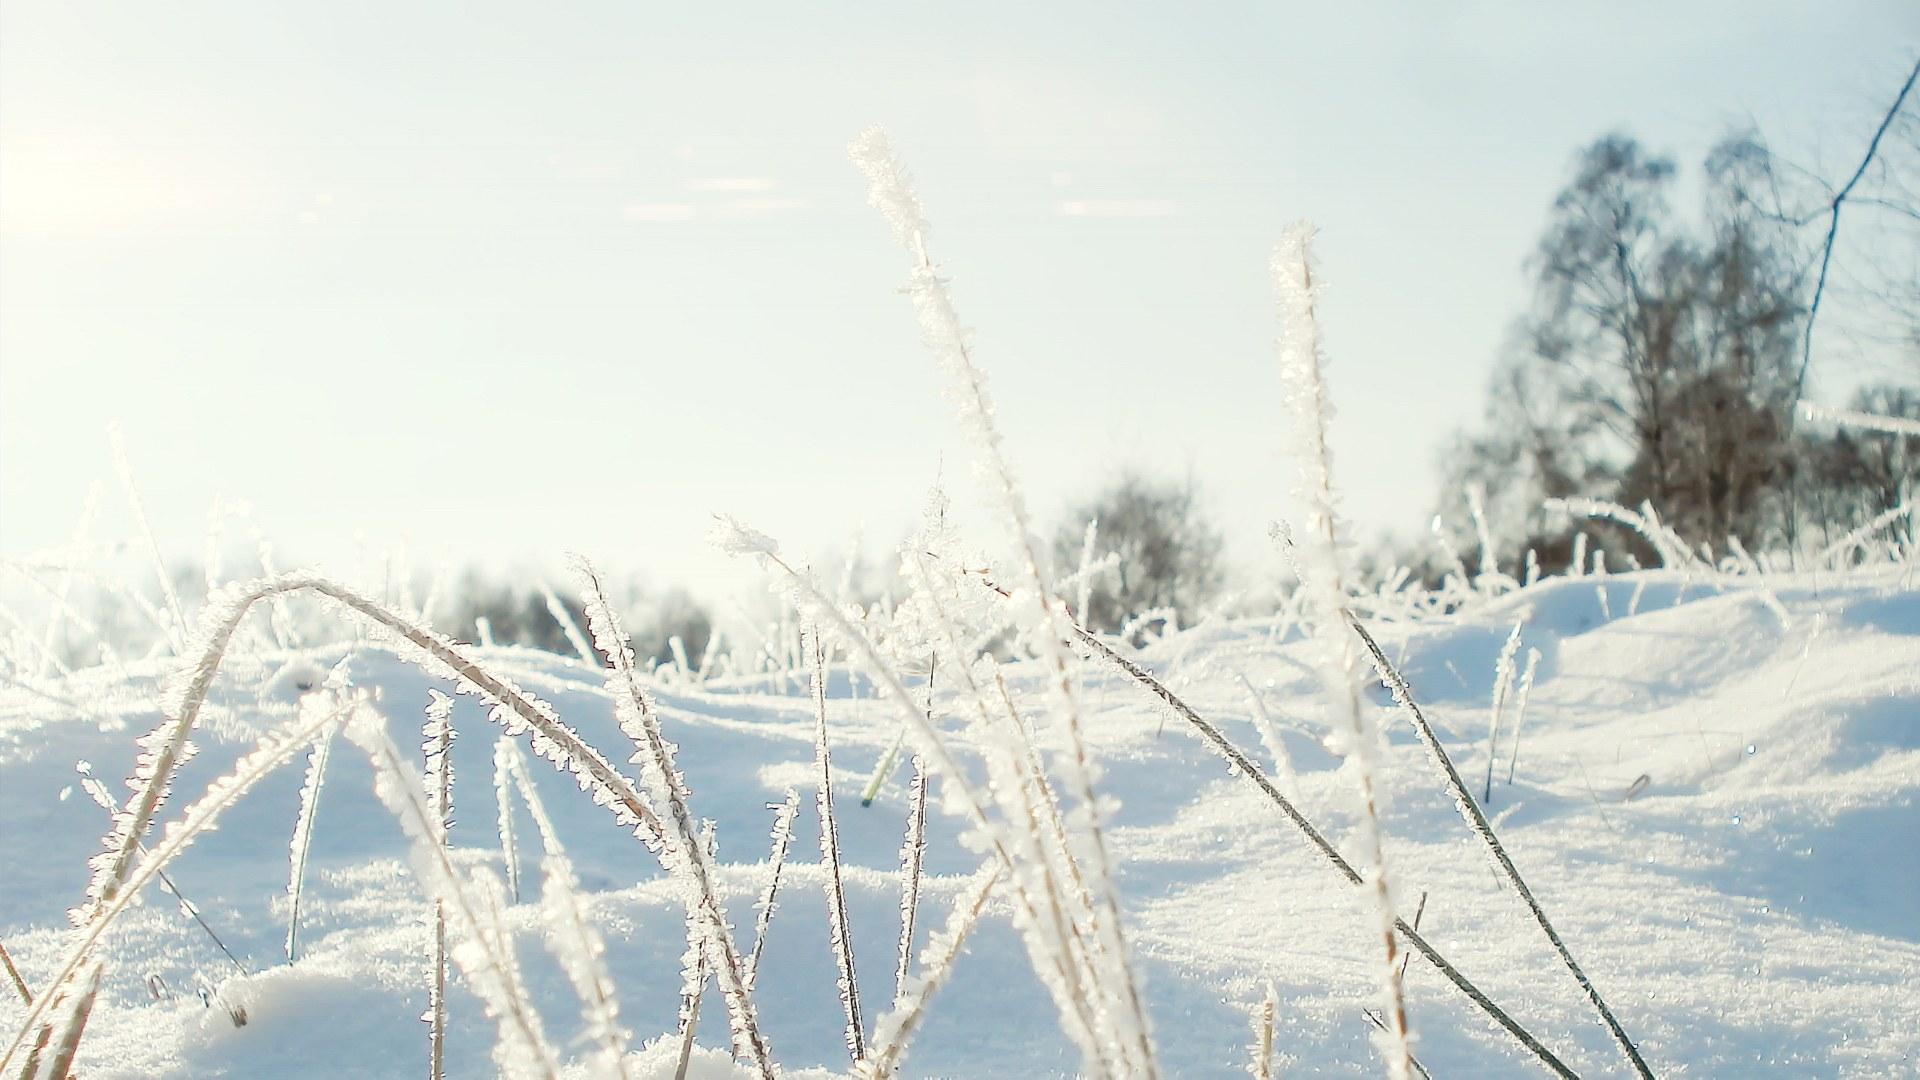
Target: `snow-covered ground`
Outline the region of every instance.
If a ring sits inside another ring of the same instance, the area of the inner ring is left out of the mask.
[[[1548,581],[1450,617],[1376,627],[1472,785],[1485,777],[1490,690],[1501,645],[1524,614],[1524,647],[1542,651],[1510,780],[1504,735],[1487,812],[1542,904],[1659,1076],[1920,1075],[1920,593],[1894,575],[1702,582],[1650,573]],[[77,1064],[86,1078],[425,1075],[428,923],[399,826],[374,797],[366,758],[337,743],[318,810],[296,964],[285,961],[287,863],[304,757],[268,778],[169,871],[236,955],[245,975],[156,887],[110,934],[106,980]],[[1250,1008],[1274,985],[1277,1057],[1285,1075],[1379,1075],[1366,1009],[1379,997],[1373,913],[1243,777],[1230,775],[1186,727],[1120,672],[1089,662],[1079,668],[1103,793],[1119,801],[1108,833],[1158,1052],[1168,1076],[1234,1075],[1246,1067]],[[724,900],[742,937],[767,873],[769,806],[797,788],[802,808],[755,995],[773,1053],[788,1071],[847,1068],[813,811],[813,709],[802,691],[660,689],[659,708],[701,816],[717,820]],[[156,724],[164,662],[82,672],[43,691],[0,694],[0,938],[35,989],[58,967],[107,818],[78,786],[81,760],[123,797],[136,737]],[[1583,1075],[1624,1075],[1625,1065],[1572,979],[1461,821],[1409,727],[1378,690],[1368,697],[1391,741],[1384,760],[1387,853],[1401,908],[1454,964]],[[1248,686],[1280,725],[1301,807],[1351,851],[1354,797],[1329,750],[1308,645],[1263,619],[1210,623],[1152,644],[1134,656],[1265,765]],[[577,865],[636,1047],[674,1028],[686,931],[679,896],[650,853],[563,777],[535,759],[534,779]],[[998,900],[910,1051],[904,1075],[1071,1075],[1079,1062]],[[899,726],[863,680],[834,677],[829,704],[852,932],[869,1019],[892,997],[905,773],[864,809],[858,791]],[[248,653],[230,658],[165,816],[171,816],[269,729],[294,716],[295,679],[272,677],[296,656]],[[1421,1062],[1439,1077],[1530,1075],[1538,1066],[1418,957],[1407,970],[1408,1009]],[[628,757],[600,674],[578,660],[500,648],[475,655],[545,701],[617,762]],[[589,1049],[569,980],[543,947],[534,830],[521,818],[526,901],[509,911],[526,977],[556,1046],[579,1069]],[[457,702],[453,842],[464,861],[500,867],[490,725],[479,702]],[[387,646],[359,643],[306,654],[376,693],[397,742],[416,749],[432,679]],[[935,810],[920,925],[936,929],[978,861]],[[490,1075],[493,1027],[455,974],[448,1075]],[[726,1011],[710,989],[694,1075],[725,1073]],[[1044,716],[1040,672],[1030,663],[1010,668],[1016,698]],[[249,1017],[241,1028],[196,996],[203,981]],[[12,1034],[24,1012],[9,990],[0,997],[0,1027]],[[671,1076],[671,1037],[647,1058]]]

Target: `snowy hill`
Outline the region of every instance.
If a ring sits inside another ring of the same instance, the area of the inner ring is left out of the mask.
[[[1504,642],[1523,619],[1518,658],[1539,649],[1530,693],[1506,706],[1487,811],[1514,861],[1657,1074],[1710,1076],[1920,1074],[1920,594],[1890,573],[1716,582],[1650,573],[1546,581],[1449,617],[1374,626],[1477,797],[1488,774],[1489,702]],[[108,934],[104,981],[76,1066],[85,1077],[425,1076],[429,907],[409,868],[407,837],[376,798],[368,759],[343,738],[333,745],[314,823],[296,963],[286,959],[288,861],[306,755],[271,774],[167,871],[236,958],[232,960],[156,886]],[[1376,1075],[1377,938],[1365,899],[1308,847],[1268,801],[1123,672],[1089,659],[1076,668],[1101,794],[1117,801],[1106,831],[1157,1050],[1166,1075],[1244,1075],[1252,1011],[1273,984],[1276,1059],[1285,1075]],[[699,816],[716,821],[719,889],[738,939],[749,940],[766,876],[771,806],[796,789],[801,804],[754,996],[768,1043],[785,1070],[847,1070],[814,807],[814,710],[803,686],[659,687],[656,704]],[[81,760],[122,799],[140,735],[156,725],[167,661],[81,671],[49,691],[0,693],[0,939],[35,990],[59,968],[107,818],[79,786]],[[1377,686],[1367,698],[1387,733],[1384,831],[1400,911],[1455,965],[1581,1075],[1625,1075],[1626,1065],[1577,986],[1461,820],[1413,731]],[[1276,781],[1343,848],[1357,824],[1352,791],[1331,750],[1308,644],[1274,619],[1208,623],[1128,652],[1265,767],[1274,765],[1251,690],[1291,764]],[[530,759],[531,778],[575,864],[635,1048],[666,1033],[633,1075],[672,1075],[686,929],[681,893],[651,853],[545,761]],[[896,713],[844,665],[828,681],[828,711],[851,932],[869,1028],[893,997],[908,766],[865,808],[860,789],[901,728]],[[1080,1062],[998,896],[906,1057],[902,1075],[1068,1075]],[[429,689],[455,690],[421,670],[405,647],[365,641],[292,655],[250,651],[229,656],[162,820],[171,818],[270,730],[295,718],[301,686],[337,664],[355,687],[374,692],[395,742],[416,755]],[[1532,1075],[1539,1065],[1417,956],[1405,973],[1416,1055],[1435,1076]],[[545,946],[539,840],[517,806],[522,901],[505,909],[524,977],[558,1055],[582,1072],[591,1047],[571,982]],[[577,660],[506,648],[470,654],[535,696],[636,777],[602,674]],[[460,865],[504,871],[493,770],[498,727],[469,696],[455,703],[453,850]],[[956,819],[932,808],[916,948],[943,923],[981,858],[960,845]],[[491,1075],[494,1026],[457,971],[451,985],[448,1076]],[[692,1075],[728,1075],[726,1008],[710,982]],[[1039,663],[1005,669],[1022,713],[1046,715]],[[961,703],[939,686],[933,711],[958,739]],[[11,1036],[25,1010],[8,990],[0,1024]]]

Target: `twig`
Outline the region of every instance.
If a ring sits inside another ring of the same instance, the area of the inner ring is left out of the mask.
[[[1858,166],[1851,176],[1830,201],[1828,209],[1829,216],[1815,288],[1809,305],[1803,336],[1801,361],[1795,380],[1793,397],[1797,400],[1801,396],[1810,365],[1814,331],[1829,274],[1831,260],[1836,244],[1841,214],[1844,204],[1871,164],[1883,137],[1900,111],[1920,72],[1920,61],[1916,61],[1887,112],[1876,129]]]

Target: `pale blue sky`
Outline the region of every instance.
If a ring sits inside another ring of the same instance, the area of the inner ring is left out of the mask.
[[[1266,522],[1286,512],[1267,253],[1287,221],[1319,222],[1340,486],[1360,526],[1414,532],[1431,510],[1436,451],[1481,409],[1485,377],[1526,291],[1521,267],[1576,148],[1618,127],[1692,163],[1727,125],[1751,118],[1804,161],[1836,171],[1853,157],[1920,43],[1920,7],[1910,3],[1445,5],[1355,15],[1280,5],[925,5],[79,4],[8,0],[0,9],[0,552],[18,554],[64,537],[92,479],[112,477],[104,425],[121,420],[162,543],[196,554],[214,496],[246,498],[288,559],[347,561],[359,536],[461,561],[545,563],[574,548],[634,572],[718,588],[728,571],[701,543],[712,510],[734,512],[803,552],[838,551],[861,524],[880,543],[905,530],[940,465],[969,508],[965,458],[900,287],[906,266],[842,150],[865,124],[883,122],[915,175],[1032,503],[1047,518],[1121,462],[1195,476],[1241,553],[1259,552]]]

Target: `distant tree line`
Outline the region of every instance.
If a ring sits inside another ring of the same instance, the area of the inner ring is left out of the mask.
[[[1224,579],[1223,536],[1203,513],[1194,483],[1156,480],[1129,469],[1112,478],[1103,489],[1071,508],[1060,525],[1053,544],[1057,578],[1079,574],[1091,525],[1094,559],[1110,553],[1118,556],[1117,566],[1087,578],[1085,610],[1075,612],[1082,624],[1100,633],[1118,633],[1134,617],[1154,611],[1170,613],[1176,623],[1189,621],[1218,594]],[[1062,590],[1070,601],[1081,592],[1076,582]]]
[[[460,639],[477,639],[479,621],[485,619],[490,639],[496,644],[528,647],[568,655],[576,653],[561,623],[551,610],[545,590],[521,580],[494,579],[469,570],[462,577],[435,621]],[[643,664],[650,660],[665,664],[673,660],[671,640],[678,637],[690,663],[698,664],[715,629],[711,615],[689,592],[674,586],[654,595],[633,588],[615,600],[637,656]],[[552,593],[576,628],[588,636],[584,605],[567,589]]]

